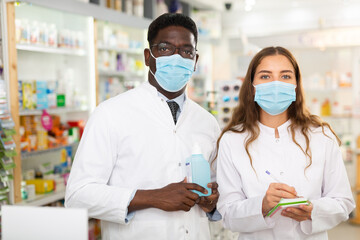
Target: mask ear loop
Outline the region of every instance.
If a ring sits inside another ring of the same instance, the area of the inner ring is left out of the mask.
[[[149,49],[150,54],[155,60],[155,62],[157,58],[155,57],[154,56],[152,53],[151,49]],[[155,75],[152,71],[149,65],[149,70],[150,72],[154,77],[156,79]]]

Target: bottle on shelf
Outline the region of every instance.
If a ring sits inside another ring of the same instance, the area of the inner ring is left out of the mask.
[[[353,161],[352,160],[352,156],[353,156],[352,152],[351,145],[350,141],[346,141],[345,145],[346,147],[346,155],[344,161],[349,162]]]
[[[133,0],[125,0],[125,10],[126,14],[132,15],[133,13]]]
[[[163,1],[165,0],[157,0],[156,13],[157,16],[155,17],[157,17],[161,15],[168,12],[168,8],[165,2]]]
[[[114,3],[114,9],[121,12],[122,10],[122,0],[115,0]]]
[[[57,47],[58,43],[58,32],[55,24],[50,24],[49,28],[48,45],[51,47]]]
[[[336,116],[340,116],[342,114],[340,105],[338,101],[334,101],[332,105],[331,111],[332,109],[332,115]]]
[[[321,115],[321,107],[319,102],[317,98],[313,98],[311,102],[310,110],[312,114],[319,116]]]
[[[133,0],[133,12],[134,16],[141,17],[143,17],[144,13],[144,4],[143,0]]]
[[[321,108],[321,115],[324,116],[331,116],[331,105],[329,99],[325,99],[325,100],[322,105]]]
[[[106,7],[109,8],[114,9],[114,0],[107,0],[106,3]]]

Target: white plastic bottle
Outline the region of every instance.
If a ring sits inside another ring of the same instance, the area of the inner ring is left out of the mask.
[[[208,162],[204,157],[201,151],[201,149],[198,143],[195,143],[193,147],[192,155],[187,159],[186,160],[185,167],[186,165],[186,170],[187,182],[191,183],[195,183],[207,189],[208,193],[204,194],[198,191],[194,190],[192,191],[196,193],[201,197],[202,196],[207,196],[211,195],[211,188],[207,187],[207,184],[211,182],[211,179],[210,166]]]

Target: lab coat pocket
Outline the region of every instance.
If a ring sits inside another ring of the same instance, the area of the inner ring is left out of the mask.
[[[134,219],[136,221],[132,221],[127,225],[120,225],[119,232],[120,239],[124,240],[145,239],[167,240],[167,234],[166,221],[164,220],[143,220],[137,221]]]
[[[211,239],[209,229],[209,221],[207,217],[202,217],[199,219],[198,234],[198,235],[196,239],[201,240],[206,240]]]

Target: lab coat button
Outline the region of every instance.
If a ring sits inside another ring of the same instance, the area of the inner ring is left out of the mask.
[[[188,230],[186,230],[186,234],[188,234]]]
[[[178,166],[181,167],[181,163],[178,163]]]
[[[173,133],[176,134],[176,130],[173,130]]]
[[[279,141],[279,139],[276,139],[276,143],[280,142]]]

